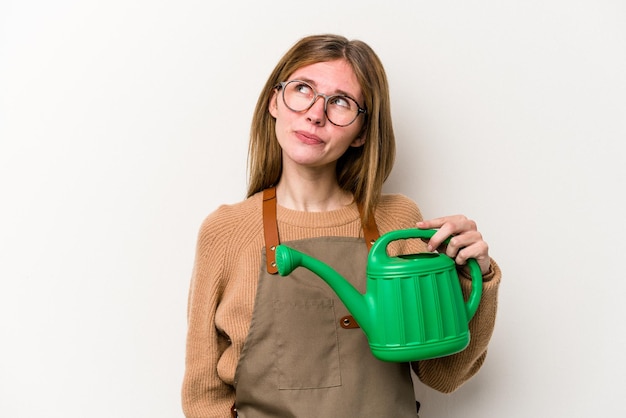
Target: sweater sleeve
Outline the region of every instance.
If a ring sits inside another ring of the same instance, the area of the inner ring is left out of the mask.
[[[209,216],[202,224],[198,237],[194,264],[189,292],[188,307],[188,324],[185,369],[182,391],[182,406],[186,418],[226,418],[230,416],[230,409],[235,400],[234,389],[219,378],[217,367],[218,361],[229,344],[227,338],[217,331],[215,324],[216,310],[225,286],[224,245],[219,235],[219,225],[214,216]]]

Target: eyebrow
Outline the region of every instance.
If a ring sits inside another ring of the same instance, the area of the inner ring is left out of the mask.
[[[347,92],[339,89],[339,90],[334,91],[336,92],[330,94],[331,96],[336,95],[340,95],[348,97],[354,100],[358,105],[358,102],[354,96]],[[318,88],[316,83],[314,80],[307,78],[298,78],[295,80],[298,80],[303,81],[312,85],[317,89]]]

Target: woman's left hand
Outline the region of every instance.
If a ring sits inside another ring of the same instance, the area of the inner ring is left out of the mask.
[[[439,229],[427,243],[429,251],[437,250],[443,252],[454,260],[458,265],[465,265],[468,259],[473,258],[478,262],[483,275],[489,272],[490,266],[490,258],[488,252],[488,246],[481,234],[477,229],[476,223],[463,215],[454,215],[418,222],[417,227],[421,229]],[[451,238],[448,244],[443,247],[444,241],[451,236]]]

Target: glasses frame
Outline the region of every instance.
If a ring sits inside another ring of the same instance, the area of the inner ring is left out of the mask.
[[[293,80],[279,82],[276,88],[282,91],[281,96],[286,107],[291,110],[299,113],[308,111],[316,103],[318,98],[320,97],[324,98],[324,113],[327,120],[332,124],[339,127],[346,127],[354,123],[361,114],[366,114],[367,110],[360,105],[354,98],[343,94],[338,94],[328,95],[320,93],[309,83],[302,80],[295,79]],[[358,109],[354,118],[348,124],[337,124],[330,119],[327,112],[327,105],[329,100],[336,97],[348,98],[356,103]],[[285,87],[289,84],[294,82],[302,83],[309,86],[314,94],[314,96],[309,106],[301,110],[294,109],[288,105],[285,99]]]

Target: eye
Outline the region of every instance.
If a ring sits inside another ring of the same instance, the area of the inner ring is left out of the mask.
[[[309,96],[313,95],[313,90],[311,86],[305,83],[299,82],[301,83],[294,83],[293,88],[294,91],[300,94],[304,95]]]
[[[330,98],[328,104],[332,105],[347,109],[350,109],[355,106],[355,104],[353,100],[345,96],[334,96]]]

